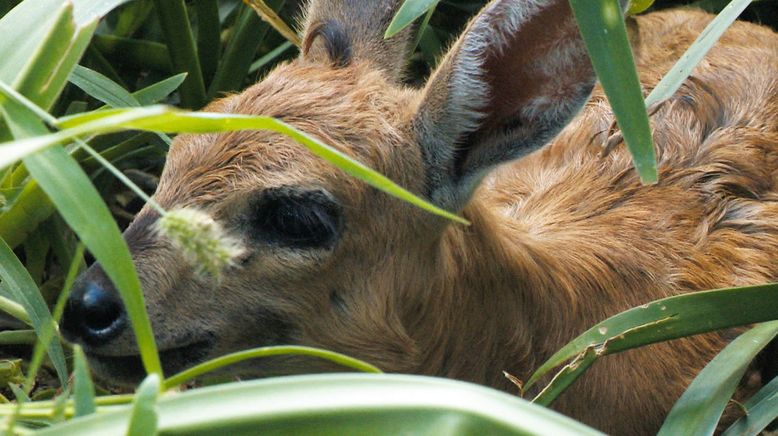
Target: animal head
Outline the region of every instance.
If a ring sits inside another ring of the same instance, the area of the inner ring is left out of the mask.
[[[179,136],[174,140],[154,200],[167,210],[189,207],[204,211],[245,248],[242,255],[216,279],[204,276],[154,228],[160,217],[151,207],[144,208],[124,234],[136,265],[166,372],[180,370],[201,360],[250,347],[283,344],[317,345],[367,360],[388,371],[420,372],[430,350],[419,345],[419,337],[440,334],[458,320],[446,306],[456,304],[457,268],[450,266],[468,252],[451,247],[463,243],[462,230],[452,233],[452,224],[379,192],[321,160],[287,137],[265,131],[243,131],[235,133]],[[249,89],[210,104],[207,111],[274,116],[382,173],[408,189],[447,209],[465,212],[481,179],[497,165],[526,155],[552,138],[584,104],[596,79],[566,0],[493,0],[468,25],[421,90],[400,84],[411,36],[410,29],[386,41],[382,34],[401,1],[313,0],[307,12],[301,57],[278,67]],[[96,373],[115,381],[132,382],[141,376],[137,349],[117,293],[97,263],[80,278],[68,303],[63,326],[67,338],[83,344]],[[302,358],[278,357],[234,369],[245,375],[259,375],[330,370],[325,363]]]

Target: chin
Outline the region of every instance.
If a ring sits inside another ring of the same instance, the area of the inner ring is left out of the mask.
[[[121,387],[129,387],[136,386],[145,378],[146,374],[140,355],[114,356],[91,353],[87,351],[86,355],[92,370],[99,379],[107,383]],[[159,353],[164,374],[168,377],[194,366],[199,363],[204,361],[211,357],[211,346],[210,342],[205,341],[191,344],[181,347],[164,350]]]

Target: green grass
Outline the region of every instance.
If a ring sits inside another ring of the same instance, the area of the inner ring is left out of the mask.
[[[182,384],[237,362],[281,354],[302,354],[330,360],[354,371],[381,372],[372,365],[325,350],[294,346],[246,350],[206,362],[181,373],[163,375],[140,284],[120,229],[149,196],[125,171],[152,177],[160,172],[172,135],[182,132],[219,132],[260,128],[287,135],[341,170],[385,192],[435,214],[466,224],[461,218],[426,202],[369,168],[312,137],[272,118],[198,112],[211,98],[243,88],[275,64],[296,55],[295,47],[239,0],[133,0],[74,0],[71,4],[56,0],[1,0],[0,51],[0,201],[0,311],[19,321],[19,329],[0,332],[0,344],[31,353],[19,368],[17,355],[0,354],[0,379],[11,383],[0,391],[16,400],[0,406],[0,430],[22,433],[41,426],[54,435],[64,432],[149,434],[157,430],[229,432],[244,425],[267,426],[268,431],[295,428],[317,434],[372,424],[371,432],[432,431],[448,425],[453,433],[475,431],[579,434],[596,432],[544,408],[600,357],[651,343],[731,327],[778,319],[778,285],[710,291],[665,299],[616,315],[584,332],[540,367],[526,388],[556,368],[557,374],[532,403],[487,389],[446,381],[384,375],[330,376],[220,384],[172,395]],[[572,1],[575,14],[642,181],[656,181],[656,162],[645,108],[671,95],[714,42],[743,9],[757,19],[777,1],[758,2],[707,0],[698,3],[710,11],[724,11],[644,102],[616,0]],[[85,268],[84,248],[101,263],[119,291],[129,314],[148,377],[133,395],[108,395],[92,382],[84,352],[63,343],[54,328],[76,274]],[[736,340],[707,366],[672,410],[663,431],[669,434],[714,427],[744,368],[776,332],[775,322],[759,325]],[[416,84],[482,1],[408,0],[385,32],[389,35],[420,19],[409,81]],[[729,434],[754,434],[775,419],[778,384],[774,380],[744,404],[750,413],[732,426]],[[293,23],[293,2],[274,0],[266,3],[287,24]],[[447,399],[455,397],[468,406],[453,407]],[[194,111],[177,110],[157,103],[181,106]],[[679,2],[657,1],[654,8]]]

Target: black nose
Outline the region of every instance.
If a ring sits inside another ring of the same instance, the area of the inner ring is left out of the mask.
[[[75,286],[67,302],[61,326],[64,334],[67,339],[74,342],[81,342],[95,346],[100,345],[118,336],[125,329],[127,322],[122,303],[115,291],[107,289],[100,282],[87,279],[79,280]]]

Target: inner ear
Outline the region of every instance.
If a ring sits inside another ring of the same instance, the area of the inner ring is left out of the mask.
[[[414,129],[421,145],[427,169],[428,194],[435,203],[446,208],[458,210],[464,206],[484,176],[495,166],[527,155],[542,146],[561,130],[585,103],[595,82],[595,75],[573,16],[568,0],[492,0],[470,23],[430,78],[425,88],[414,122]]]
[[[314,23],[307,34],[302,44],[302,52],[304,57],[316,59],[316,53],[325,53],[327,57],[328,62],[337,67],[344,67],[351,63],[352,59],[352,42],[346,30],[334,20],[325,20]],[[312,50],[313,45],[320,45],[324,50]]]

